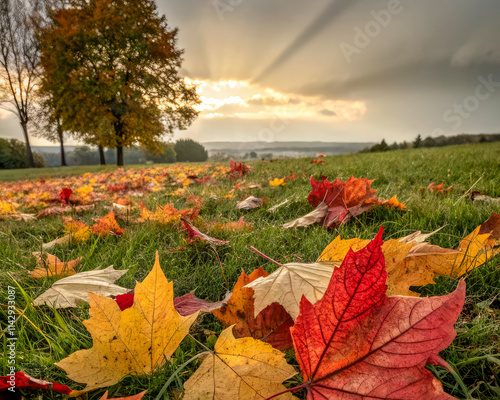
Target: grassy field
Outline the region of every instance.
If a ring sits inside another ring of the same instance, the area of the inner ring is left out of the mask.
[[[385,240],[405,236],[417,230],[428,232],[446,226],[428,240],[433,244],[455,249],[462,238],[500,209],[499,203],[472,202],[465,194],[475,183],[474,189],[492,197],[500,197],[500,143],[350,155],[325,158],[326,164],[310,164],[310,159],[295,159],[270,162],[249,162],[253,169],[245,178],[246,182],[260,184],[262,188],[236,191],[234,198],[220,199],[241,181],[218,180],[210,189],[199,185],[188,186],[186,191],[202,197],[205,202],[200,214],[205,221],[233,222],[242,217],[254,225],[251,233],[220,233],[216,238],[230,240],[230,244],[216,249],[230,287],[235,283],[242,269],[248,274],[260,265],[270,273],[278,267],[248,249],[253,246],[276,261],[283,263],[295,261],[314,262],[323,250],[335,237],[372,239],[382,225]],[[0,307],[2,314],[2,342],[4,356],[1,360],[0,375],[7,374],[5,322],[6,285],[19,285],[16,307],[22,312],[16,323],[18,342],[18,368],[37,378],[67,384],[74,389],[81,388],[53,365],[75,351],[92,346],[92,339],[81,321],[89,318],[88,305],[73,309],[55,309],[31,306],[30,302],[54,283],[50,278],[38,283],[26,273],[36,265],[31,252],[40,250],[40,245],[62,235],[63,224],[59,216],[36,221],[0,221]],[[182,295],[194,290],[197,297],[214,301],[221,300],[227,290],[219,262],[210,247],[202,245],[186,246],[184,232],[168,230],[152,223],[136,224],[137,206],[132,216],[118,221],[127,231],[123,236],[92,240],[69,247],[56,247],[53,253],[64,261],[83,256],[79,272],[110,265],[130,271],[116,283],[132,289],[137,281],[142,281],[154,263],[155,251],[159,252],[161,266],[167,278],[174,282],[175,296]],[[460,399],[500,399],[500,298],[500,257],[496,257],[468,275],[466,305],[456,325],[457,338],[441,355],[456,370],[455,375],[437,366],[430,368],[442,382],[446,392]],[[375,179],[372,185],[380,198],[396,196],[407,205],[408,211],[378,208],[354,218],[336,230],[328,230],[316,225],[305,228],[282,230],[281,225],[313,210],[307,201],[310,174],[317,179],[322,175],[346,180],[351,177]],[[110,389],[110,398],[130,395],[149,389],[144,399],[155,399],[165,383],[177,368],[203,349],[194,339],[187,337],[169,362],[153,376],[128,376]],[[68,170],[59,168],[23,172],[0,171],[0,179],[54,177],[66,172],[73,174],[101,171],[100,167],[74,167]],[[148,208],[169,203],[178,208],[187,208],[185,197],[165,196],[177,188],[168,187],[141,199]],[[204,329],[221,333],[222,327],[212,315],[206,313],[192,331],[192,336],[208,347],[213,347],[213,338],[204,334]],[[198,367],[194,361],[170,384],[162,399],[178,399],[182,391],[182,384]],[[457,285],[456,280],[439,278],[436,284],[416,289],[424,295],[441,295],[451,292]],[[269,199],[262,208],[249,211],[235,210],[235,203],[248,194]],[[437,195],[424,189],[432,182],[455,186],[449,195]],[[88,223],[108,212],[101,205],[83,215],[83,220]],[[269,180],[286,177],[293,173],[297,176],[283,187],[270,187]],[[274,213],[265,210],[286,199],[291,201]],[[89,393],[88,399],[100,399],[105,389]],[[45,393],[43,399],[60,399],[65,396]],[[184,251],[165,252],[185,245]],[[219,200],[209,198],[211,194],[218,194]],[[298,374],[292,381],[297,382],[302,378]]]

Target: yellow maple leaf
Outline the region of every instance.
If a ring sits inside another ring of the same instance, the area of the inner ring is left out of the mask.
[[[71,240],[75,242],[84,242],[88,240],[91,234],[91,228],[87,225],[80,221],[70,220],[65,223],[64,232],[67,233]]]
[[[235,339],[232,331],[234,326],[230,326],[222,332],[214,347],[214,352],[209,354],[204,360],[196,372],[184,383],[185,393],[183,400],[199,400],[203,399],[232,400],[263,399],[286,390],[282,382],[297,374],[291,365],[287,364],[283,353],[268,344],[250,337]],[[281,400],[296,398],[289,392],[277,397]]]
[[[86,388],[78,394],[95,389],[113,385],[126,375],[144,375],[152,373],[164,364],[172,355],[188,332],[190,327],[197,317],[199,312],[186,317],[181,316],[175,309],[173,301],[173,283],[167,280],[160,267],[158,253],[156,253],[156,260],[153,268],[142,283],[136,283],[133,307],[121,311],[115,300],[94,294],[89,293],[89,301],[91,318],[83,322],[93,339],[93,348],[77,351],[55,365],[66,371],[68,377],[74,381],[87,384]]]
[[[387,276],[387,295],[392,296],[396,295],[417,296],[419,294],[409,290],[410,286],[421,286],[435,283],[434,278],[438,276],[457,278],[470,272],[474,269],[482,265],[490,258],[500,254],[500,214],[493,214],[490,218],[462,240],[456,250],[438,247],[414,238],[420,236],[414,234],[401,239],[391,239],[383,243],[382,249],[385,259]],[[349,250],[358,251],[367,245],[370,241],[356,238],[343,241],[338,235],[323,251],[318,260],[320,262],[330,262],[340,265]],[[424,238],[430,235],[419,235]]]
[[[287,185],[286,184],[284,180],[285,179],[281,179],[275,178],[274,180],[270,181],[269,182],[270,185],[274,187],[281,186]]]
[[[16,213],[15,207],[11,204],[3,201],[0,201],[0,218],[6,217],[12,214]]]

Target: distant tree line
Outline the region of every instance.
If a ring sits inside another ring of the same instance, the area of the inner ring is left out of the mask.
[[[160,163],[191,162],[204,161],[208,160],[208,151],[199,143],[190,139],[181,139],[174,143],[162,143],[162,152],[158,153],[141,146],[125,148],[123,156],[126,164]],[[26,149],[25,144],[16,139],[12,139],[8,140],[0,138],[0,169],[5,169],[28,168],[29,164],[26,154]],[[102,164],[101,156],[97,149],[87,145],[77,147],[72,151],[66,151],[66,165],[73,166]],[[38,152],[33,152],[35,167],[51,167],[60,166],[60,153]],[[116,163],[117,153],[112,149],[103,149],[102,153],[105,163]]]
[[[429,136],[424,139],[419,135],[411,142],[404,141],[400,143],[395,142],[390,145],[386,143],[385,139],[371,147],[361,150],[360,153],[379,152],[383,152],[392,150],[416,148],[431,147],[439,147],[443,146],[464,144],[481,143],[486,143],[500,141],[500,134],[459,134],[461,135],[431,137]]]

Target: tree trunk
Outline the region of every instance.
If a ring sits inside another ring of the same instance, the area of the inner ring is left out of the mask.
[[[35,167],[34,159],[29,140],[27,129],[27,122],[23,121],[22,120],[21,124],[23,131],[24,136],[26,145],[28,162],[31,169]]]
[[[99,154],[100,160],[100,164],[102,165],[106,165],[105,155],[104,154],[104,150],[102,146],[100,145],[98,145]]]
[[[117,146],[117,166],[124,166],[123,153],[123,147],[121,146]]]
[[[57,120],[57,132],[59,139],[60,143],[61,159],[61,165],[63,166],[67,166],[66,160],[65,157],[64,146],[63,137],[63,133],[62,126],[61,128],[59,117]]]
[[[123,128],[123,124],[119,119],[119,122],[114,123],[114,128],[117,141],[117,166],[124,166],[123,147],[123,142],[122,140],[124,135]]]

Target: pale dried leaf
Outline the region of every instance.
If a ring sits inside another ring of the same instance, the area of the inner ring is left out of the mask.
[[[259,278],[245,286],[254,289],[254,315],[255,317],[263,310],[272,303],[276,302],[282,305],[295,321],[299,313],[299,305],[303,295],[313,304],[322,297],[327,287],[335,266],[341,264],[329,263],[312,263],[311,264],[293,263],[285,264],[279,268],[269,276]]]
[[[61,308],[76,307],[81,304],[89,301],[88,292],[108,297],[127,293],[129,289],[115,285],[114,282],[124,275],[129,270],[114,270],[113,265],[101,270],[97,269],[80,273],[58,280],[45,292],[33,301],[33,305],[39,306],[46,305],[50,307]]]
[[[414,243],[421,243],[428,239],[428,238],[436,233],[445,227],[447,225],[445,225],[427,234],[422,234],[421,231],[417,231],[412,234],[409,235],[398,240],[401,242],[404,242],[405,244]]]
[[[294,227],[303,227],[308,226],[315,223],[320,222],[324,219],[328,212],[328,205],[322,202],[317,206],[315,210],[297,219],[287,223],[283,225],[283,228],[286,229]]]
[[[58,238],[50,242],[42,244],[42,250],[47,250],[51,249],[57,245],[68,245],[71,241],[71,235],[69,234],[59,238]]]
[[[241,209],[248,210],[260,207],[263,203],[263,199],[257,198],[253,196],[249,196],[248,198],[242,201],[237,203],[236,207],[237,209]]]

